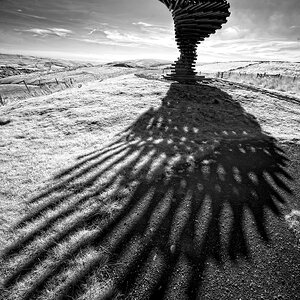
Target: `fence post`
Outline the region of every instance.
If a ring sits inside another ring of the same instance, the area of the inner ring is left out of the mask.
[[[24,84],[25,84],[26,88],[28,91],[29,92],[30,92],[29,88],[26,82],[24,81],[26,80],[23,80]]]
[[[57,86],[59,84],[58,80],[56,79],[58,78],[55,78]]]
[[[4,107],[5,102],[4,104],[4,100],[1,95],[0,93],[0,100],[1,106],[2,104]]]

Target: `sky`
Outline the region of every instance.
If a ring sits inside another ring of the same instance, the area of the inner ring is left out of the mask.
[[[105,62],[119,60],[152,58],[153,59],[175,60],[179,55],[174,38],[173,20],[169,11],[159,0],[0,0],[0,53],[20,54],[73,59],[94,60]],[[207,39],[198,46],[198,62],[246,60],[271,60],[300,61],[300,0],[229,0],[231,16],[221,30]]]

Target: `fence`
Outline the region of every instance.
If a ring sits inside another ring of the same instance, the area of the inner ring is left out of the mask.
[[[296,95],[300,95],[300,76],[288,76],[281,74],[254,73],[254,74],[249,73],[229,72],[218,72],[213,75],[217,78],[228,80],[232,82],[242,83],[250,85],[258,86],[263,88],[281,91]]]
[[[69,88],[73,87],[76,82],[73,78],[69,78],[59,81],[56,77],[55,80],[43,82],[41,79],[39,79],[33,82],[29,82],[25,80],[21,81],[17,83],[21,85],[23,84],[26,88],[25,92],[21,90],[3,91],[0,95],[0,106],[3,106],[8,103],[8,100],[24,99],[32,96],[38,96],[50,94],[56,91],[62,90],[65,88]]]
[[[5,104],[4,96],[3,98],[1,94],[0,95],[0,103],[3,107]]]
[[[237,76],[237,75],[241,77],[245,77],[268,78],[276,78],[280,79],[287,78],[292,80],[295,81],[300,78],[297,76],[288,76],[280,74],[276,74],[258,73],[246,73],[234,72],[228,71],[230,72],[218,72],[214,75],[218,78],[228,78],[234,75]]]

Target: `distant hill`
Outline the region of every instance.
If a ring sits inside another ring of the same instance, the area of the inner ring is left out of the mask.
[[[172,61],[156,59],[138,59],[136,60],[114,61],[114,62],[107,63],[106,65],[111,66],[121,67],[138,68],[157,68],[165,66],[172,64]]]
[[[205,73],[230,72],[237,72],[250,74],[265,73],[269,75],[273,75],[280,74],[286,76],[293,76],[300,77],[300,62],[276,61],[230,61],[228,62],[201,63],[196,66],[198,72]]]
[[[70,60],[58,59],[46,58],[31,56],[20,55],[10,54],[0,54],[0,78],[7,77],[6,72],[9,72],[9,75],[17,75],[25,73],[31,73],[37,71],[43,71],[64,69],[68,68],[71,69],[75,69],[79,67],[90,67],[94,65],[87,62],[79,62]],[[5,68],[10,68],[10,70],[6,70]]]

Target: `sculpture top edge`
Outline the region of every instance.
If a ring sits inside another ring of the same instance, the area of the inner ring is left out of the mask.
[[[200,4],[210,3],[213,4],[219,3],[226,4],[229,6],[229,4],[227,0],[158,0],[161,2],[166,5],[169,9],[174,9],[178,7],[182,7],[183,8],[187,6],[192,6],[190,5],[196,6]]]
[[[224,3],[228,3],[228,1],[226,0],[158,0],[161,2],[165,4],[193,4],[197,5],[197,4],[209,2],[214,3],[222,2]]]

